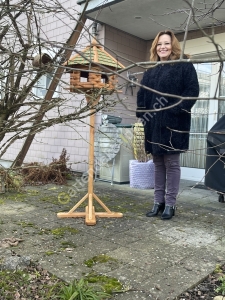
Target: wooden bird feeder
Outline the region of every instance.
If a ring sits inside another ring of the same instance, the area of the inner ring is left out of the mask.
[[[96,217],[106,217],[110,218],[121,217],[124,215],[118,212],[113,212],[94,194],[93,190],[94,168],[94,139],[95,117],[95,111],[94,107],[98,102],[101,96],[105,94],[111,94],[116,90],[117,76],[115,75],[110,75],[111,71],[115,71],[125,67],[115,59],[100,46],[94,38],[90,46],[86,47],[82,52],[71,57],[64,65],[70,67],[70,91],[77,93],[85,93],[87,102],[90,102],[90,130],[89,153],[88,188],[88,192],[69,212],[63,213],[63,212],[56,214],[60,218],[70,218],[85,217],[85,221],[86,225],[96,225]],[[78,212],[74,211],[87,199],[89,200],[84,212]],[[93,200],[96,200],[104,210],[103,212],[96,212],[93,204]],[[97,93],[98,95],[96,100],[93,95]]]
[[[108,53],[99,45],[95,39],[94,39],[89,47],[88,45],[82,52],[82,55],[78,54],[71,57],[69,61],[64,64],[70,67],[78,70],[70,70],[70,92],[81,93],[93,92],[94,89],[101,90],[100,93],[103,94],[110,94],[114,92],[116,88],[117,79],[117,75],[107,75],[111,70],[114,71],[125,67],[120,63]],[[97,72],[105,73],[106,74],[101,74]],[[107,67],[107,69],[103,67]]]

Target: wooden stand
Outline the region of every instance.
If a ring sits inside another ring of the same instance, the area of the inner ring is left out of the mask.
[[[88,176],[89,174],[88,181],[88,192],[70,211],[66,213],[57,213],[57,217],[62,218],[70,218],[85,217],[85,224],[88,225],[95,225],[96,223],[96,217],[101,217],[116,218],[124,216],[123,215],[123,214],[118,212],[118,213],[110,211],[108,207],[94,194],[93,190],[94,168],[94,139],[95,117],[95,110],[93,109],[92,108],[91,113],[92,113],[90,117],[90,133],[89,156],[89,169]],[[95,199],[102,207],[105,211],[106,212],[95,212],[95,209],[93,205],[93,199]],[[88,200],[88,204],[85,209],[85,212],[74,212],[87,198]],[[89,100],[88,97],[87,100]]]

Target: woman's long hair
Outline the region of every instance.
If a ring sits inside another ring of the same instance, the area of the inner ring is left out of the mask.
[[[157,46],[160,35],[161,36],[165,34],[169,35],[171,38],[171,44],[172,50],[169,59],[172,60],[176,60],[180,58],[181,53],[181,49],[179,41],[178,41],[173,32],[169,30],[164,30],[166,31],[162,31],[157,34],[152,44],[152,46],[150,50],[150,61],[158,61],[160,60],[158,55],[157,52]],[[185,58],[189,57],[189,55],[185,55]]]

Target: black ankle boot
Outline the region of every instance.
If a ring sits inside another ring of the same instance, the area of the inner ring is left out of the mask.
[[[175,206],[172,206],[166,205],[164,210],[161,216],[161,219],[165,220],[167,219],[171,219],[175,214]]]
[[[165,203],[154,203],[152,210],[147,213],[146,216],[148,217],[152,217],[157,216],[160,211],[163,211],[165,207]]]

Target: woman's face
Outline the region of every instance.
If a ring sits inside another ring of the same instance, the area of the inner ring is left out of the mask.
[[[169,57],[172,51],[171,39],[170,35],[166,34],[164,34],[159,37],[156,50],[159,57],[161,61],[168,60]]]

